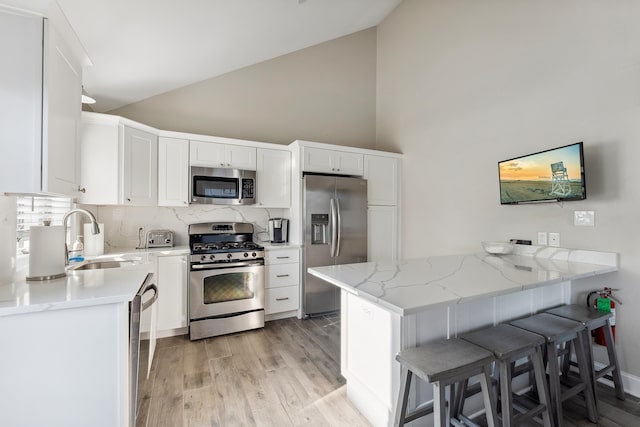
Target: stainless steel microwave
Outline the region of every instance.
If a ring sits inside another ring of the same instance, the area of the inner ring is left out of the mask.
[[[247,170],[203,167],[191,166],[190,171],[190,203],[195,204],[245,205],[250,205],[255,203],[256,191],[256,172]]]

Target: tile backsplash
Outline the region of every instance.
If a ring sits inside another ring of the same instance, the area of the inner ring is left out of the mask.
[[[179,246],[188,244],[188,225],[193,223],[223,221],[249,222],[254,224],[254,240],[261,242],[268,241],[268,218],[286,216],[286,209],[271,209],[243,206],[193,205],[187,208],[155,207],[99,206],[87,205],[83,206],[95,213],[99,222],[105,224],[105,248],[135,248],[139,243],[139,228],[143,227],[142,241],[143,245],[146,231],[154,229],[168,229],[174,231],[174,245]]]

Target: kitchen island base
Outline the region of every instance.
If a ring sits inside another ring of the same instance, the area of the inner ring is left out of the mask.
[[[599,252],[556,249],[551,253],[536,247],[523,248],[524,253],[502,257],[489,256],[484,254],[442,257],[387,263],[365,263],[311,268],[309,272],[341,288],[341,372],[347,382],[347,397],[375,427],[391,426],[400,385],[401,369],[394,357],[400,350],[426,344],[436,339],[456,337],[460,334],[532,314],[550,308],[571,303],[572,287],[578,279],[617,271],[618,254]],[[408,410],[416,409],[416,402],[425,402],[432,399],[432,388],[427,384],[416,384],[410,395]],[[478,395],[469,400],[470,409],[483,407]],[[421,420],[432,423],[433,416]]]

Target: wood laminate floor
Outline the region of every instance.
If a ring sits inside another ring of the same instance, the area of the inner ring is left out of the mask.
[[[149,380],[143,393],[141,413],[146,416],[146,422],[139,422],[138,426],[156,427],[205,426],[370,426],[368,422],[347,399],[344,380],[339,370],[340,344],[339,316],[299,320],[294,318],[268,322],[262,329],[191,342],[186,335],[158,340],[155,359]],[[640,399],[630,396],[623,402],[616,399],[612,389],[599,385],[600,420],[596,426],[607,427],[620,426],[629,427],[640,426]],[[564,403],[564,427],[595,426],[586,419],[586,409],[578,397]]]

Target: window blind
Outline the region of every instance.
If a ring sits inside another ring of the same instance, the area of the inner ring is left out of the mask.
[[[65,213],[71,209],[71,199],[58,197],[33,196],[17,197],[17,231],[18,253],[28,253],[29,227],[36,225],[43,225],[45,220],[51,221],[51,225],[62,225],[62,221]]]

